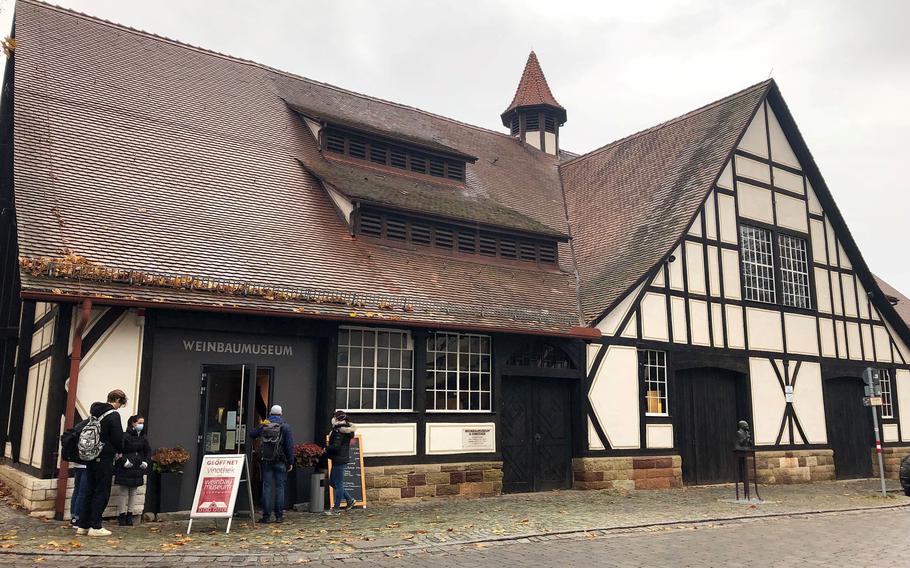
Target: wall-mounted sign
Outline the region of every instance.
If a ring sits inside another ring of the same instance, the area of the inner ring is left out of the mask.
[[[250,343],[236,342],[190,340],[184,339],[182,342],[185,351],[194,352],[251,355],[276,356],[293,356],[293,346],[285,344]]]
[[[792,403],[794,399],[793,396],[794,392],[794,388],[793,385],[786,385],[785,388],[785,402],[790,403]]]
[[[881,396],[873,396],[871,397],[864,397],[863,402],[864,406],[883,406],[883,400]]]
[[[494,446],[493,438],[493,429],[489,427],[477,427],[475,428],[464,428],[462,432],[462,447],[466,450],[472,449],[485,450]]]

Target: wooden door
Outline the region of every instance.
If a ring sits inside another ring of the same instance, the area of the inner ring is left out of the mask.
[[[872,425],[871,411],[862,402],[864,391],[862,379],[853,377],[844,377],[824,380],[825,411],[829,446],[834,450],[835,474],[838,479],[844,479],[868,477],[872,476],[872,460],[871,451],[874,444],[874,435]]]
[[[542,379],[516,379],[508,378],[503,380],[503,396],[500,426],[503,463],[503,491],[507,493],[527,492],[569,488],[571,484],[571,382]]]
[[[737,479],[736,460],[733,453],[739,416],[738,374],[717,369],[693,369],[678,372],[676,376],[676,437],[682,460],[683,481],[687,484],[711,484],[731,482]]]

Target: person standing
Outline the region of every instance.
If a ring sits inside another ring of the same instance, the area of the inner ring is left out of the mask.
[[[83,505],[79,517],[77,535],[108,536],[112,533],[102,527],[102,516],[110,498],[115,456],[123,451],[123,431],[121,418],[117,410],[128,402],[124,392],[120,389],[109,392],[106,402],[94,402],[90,408],[90,416],[98,421],[98,429],[93,428],[92,420],[83,428],[79,441],[81,454],[89,429],[97,432],[97,445],[101,448],[96,458],[87,461],[84,475],[87,477]]]
[[[70,464],[74,479],[73,486],[73,491],[70,502],[71,523],[73,527],[78,527],[79,517],[83,505],[85,490],[85,482],[88,478],[84,475],[87,467],[83,464],[74,462]]]
[[[275,404],[271,408],[269,417],[259,427],[252,430],[250,434],[251,438],[260,440],[259,448],[262,484],[262,501],[263,514],[259,522],[268,524],[274,511],[275,523],[282,523],[285,503],[285,489],[288,473],[292,471],[294,464],[293,437],[290,425],[284,421],[282,406]]]
[[[339,513],[342,499],[346,501],[346,510],[351,510],[355,504],[355,500],[344,487],[343,481],[345,469],[350,460],[350,442],[357,428],[349,421],[345,411],[337,410],[331,420],[332,428],[326,450],[326,456],[332,463],[329,481],[334,493],[334,505],[324,513],[330,515]]]
[[[133,510],[137,489],[144,484],[144,477],[148,468],[151,452],[150,446],[144,434],[145,418],[141,415],[134,415],[129,418],[126,432],[124,436],[122,453],[115,463],[115,472],[114,483],[122,488],[118,509],[118,525],[123,526],[133,526]]]

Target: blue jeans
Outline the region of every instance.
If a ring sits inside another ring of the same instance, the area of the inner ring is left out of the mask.
[[[73,468],[74,480],[74,489],[71,498],[71,517],[77,522],[83,506],[85,491],[85,482],[87,478],[85,475],[86,468]]]
[[[334,492],[334,508],[339,509],[343,498],[346,501],[350,501],[353,499],[344,487],[343,482],[344,473],[347,466],[347,464],[334,464],[333,462],[330,477],[330,484]]]
[[[285,489],[287,478],[287,464],[277,462],[273,463],[261,463],[262,485],[262,496],[261,501],[263,512],[263,518],[269,518],[274,511],[276,519],[283,517],[283,510],[285,502]]]

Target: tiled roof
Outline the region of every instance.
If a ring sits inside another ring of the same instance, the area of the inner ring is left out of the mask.
[[[314,137],[289,103],[348,118],[352,122],[431,140],[479,158],[467,168],[467,182],[460,193],[447,188],[450,203],[459,203],[463,209],[439,211],[454,216],[476,208],[478,219],[501,214],[555,234],[568,233],[555,159],[509,137],[394,103],[390,103],[29,0],[22,0],[16,6],[15,99],[15,184],[20,254],[27,258],[55,258],[71,252],[97,265],[99,274],[108,269],[246,283],[267,288],[321,290],[347,297],[377,295],[398,298],[415,309],[395,312],[403,320],[564,333],[578,320],[571,256],[563,255],[560,271],[498,265],[371,244],[353,238],[319,182],[301,163],[315,170]],[[218,293],[82,279],[46,278],[21,271],[25,293],[88,294],[111,301],[165,301],[211,307],[250,306],[263,311],[307,311],[308,305],[267,294],[254,297],[223,296]],[[345,318],[356,304],[322,307],[322,313]],[[339,168],[337,183],[355,191],[341,176],[360,174],[359,168]],[[431,191],[428,183],[414,191]]]
[[[897,300],[894,309],[906,325],[910,328],[910,300],[906,296],[876,275],[874,275],[876,282],[883,293],[888,296]]]
[[[593,323],[669,253],[693,219],[759,104],[773,83],[769,80],[665,123],[617,141],[561,165],[560,169],[580,281],[579,292],[584,322]]]
[[[546,105],[561,110],[561,122],[566,120],[566,111],[555,99],[546,80],[535,52],[531,51],[512,102],[502,114],[503,122],[508,127],[508,116],[513,110],[522,107]]]

